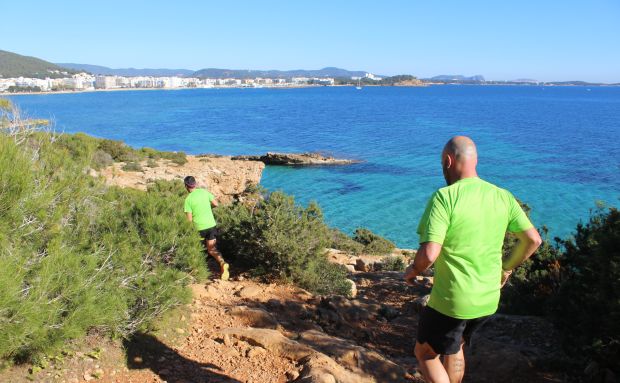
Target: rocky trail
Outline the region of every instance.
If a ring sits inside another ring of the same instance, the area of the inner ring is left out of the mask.
[[[62,362],[52,358],[44,368],[15,367],[0,373],[0,382],[78,382],[87,381],[127,383],[134,382],[243,382],[268,383],[301,382],[308,383],[423,382],[417,372],[413,350],[418,314],[430,289],[432,277],[417,286],[408,286],[402,282],[402,273],[387,271],[353,271],[350,278],[355,282],[357,293],[354,298],[335,296],[315,296],[294,286],[262,283],[237,275],[230,281],[211,280],[208,284],[192,285],[193,300],[190,305],[174,312],[157,332],[137,335],[132,341],[123,343],[103,340],[95,335],[87,343],[91,349],[68,354]],[[567,380],[557,362],[563,360],[553,328],[541,318],[495,315],[480,331],[468,353],[466,382],[558,382]],[[345,257],[345,261],[362,269],[369,262]]]

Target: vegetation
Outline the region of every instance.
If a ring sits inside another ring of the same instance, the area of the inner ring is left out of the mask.
[[[369,254],[389,254],[395,249],[396,245],[392,242],[374,233],[367,229],[363,228],[358,228],[354,233],[353,239],[364,246],[363,252]]]
[[[404,271],[406,267],[405,261],[403,257],[399,256],[386,256],[381,261],[381,269],[385,271]]]
[[[395,75],[397,76],[386,77],[379,80],[375,80],[365,77],[361,78],[359,81],[359,84],[363,86],[381,85],[384,86],[392,86],[403,82],[416,81],[417,77],[410,75]],[[335,85],[356,85],[358,84],[358,80],[354,80],[349,77],[345,78],[335,78]]]
[[[502,311],[523,314],[545,315],[551,318],[563,335],[567,352],[579,357],[585,355],[599,363],[603,367],[611,368],[616,374],[620,373],[620,301],[618,297],[620,286],[620,211],[615,208],[607,208],[599,207],[591,216],[587,224],[578,224],[574,236],[565,240],[556,239],[552,246],[547,240],[533,257],[516,270],[502,292]],[[507,253],[512,243],[508,241]]]
[[[305,208],[295,204],[294,198],[278,191],[261,198],[250,198],[248,204],[238,203],[216,209],[217,220],[221,230],[221,235],[218,241],[221,250],[237,266],[252,269],[254,274],[292,282],[306,289],[319,294],[335,293],[345,295],[350,294],[350,286],[346,280],[346,270],[343,266],[330,263],[327,259],[325,249],[329,243],[329,228],[325,225],[320,207],[313,203]]]
[[[23,87],[13,86],[9,86],[7,90],[10,93],[25,93],[40,92],[43,90],[38,86],[29,86]]]
[[[130,171],[139,172],[143,171],[143,169],[140,163],[131,161],[126,163],[122,166],[122,170],[126,171]]]
[[[112,335],[126,336],[149,325],[152,319],[169,308],[186,301],[189,296],[184,286],[191,281],[205,278],[207,274],[200,243],[195,232],[178,207],[182,205],[183,189],[181,183],[158,183],[147,192],[106,187],[97,180],[85,175],[85,170],[91,165],[99,140],[83,135],[61,135],[37,131],[41,124],[20,119],[18,111],[5,99],[0,102],[0,362],[10,360],[30,360],[94,329]]]
[[[6,51],[0,50],[0,77],[5,78],[27,77],[34,78],[57,78],[66,77],[67,74],[73,74],[78,72],[73,70],[61,67],[55,64],[33,57],[21,55]]]
[[[347,252],[353,254],[358,255],[363,253],[364,249],[364,245],[356,241],[348,235],[337,229],[330,229],[329,233],[330,243],[329,247],[335,249]]]

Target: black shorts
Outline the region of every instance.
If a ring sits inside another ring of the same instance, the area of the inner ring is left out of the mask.
[[[214,226],[214,227],[202,230],[199,231],[200,236],[203,241],[206,240],[215,240],[217,235],[219,234],[218,228]]]
[[[460,350],[462,339],[469,345],[472,335],[490,316],[486,316],[473,319],[460,319],[447,316],[439,312],[428,306],[426,306],[421,313],[418,324],[417,341],[422,344],[427,342],[437,354],[446,355],[456,354]]]

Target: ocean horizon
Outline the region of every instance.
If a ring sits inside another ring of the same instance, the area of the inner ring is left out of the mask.
[[[620,194],[620,149],[617,144],[620,134],[620,87],[444,86],[423,87],[330,87],[283,89],[186,89],[174,91],[149,91],[99,92],[9,96],[28,117],[52,119],[56,130],[70,133],[83,132],[99,137],[122,140],[134,147],[147,146],[162,150],[184,151],[191,154],[209,153],[229,155],[317,151],[364,162],[355,165],[294,168],[267,166],[260,184],[271,190],[281,190],[294,196],[302,204],[317,200],[329,224],[350,234],[356,227],[366,227],[405,248],[417,248],[416,227],[427,200],[437,188],[445,186],[439,160],[442,147],[453,135],[469,135],[478,144],[480,177],[510,191],[532,208],[532,220],[537,227],[547,226],[550,236],[567,237],[579,222],[585,222],[598,201],[617,207]]]

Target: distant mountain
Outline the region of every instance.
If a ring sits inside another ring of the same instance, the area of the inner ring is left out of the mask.
[[[182,77],[191,76],[194,72],[193,70],[185,69],[156,69],[146,68],[142,69],[132,68],[121,68],[115,69],[103,66],[86,64],[66,63],[58,63],[57,65],[76,70],[83,71],[96,75],[111,75],[132,77],[137,76],[148,76],[159,77],[178,76]]]
[[[21,55],[6,51],[0,50],[0,78],[14,78],[19,77],[42,78],[56,78],[65,77],[68,75],[76,73],[76,71],[33,57]]]
[[[448,82],[485,82],[484,76],[480,75],[469,76],[469,77],[461,75],[438,75],[440,76],[435,76],[429,79],[433,81]]]
[[[360,71],[351,71],[334,67],[327,67],[317,70],[291,70],[287,71],[275,70],[240,70],[226,69],[210,68],[204,69],[194,72],[193,77],[206,78],[240,78],[238,79],[262,77],[263,78],[281,78],[304,77],[314,77],[321,78],[330,77],[334,78],[343,77],[363,77],[368,72]]]

